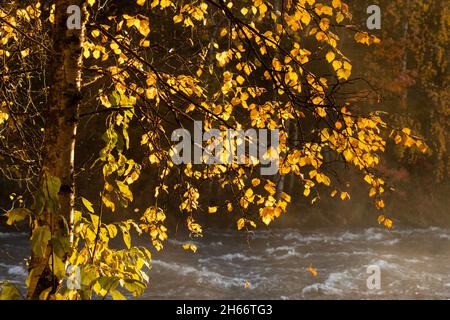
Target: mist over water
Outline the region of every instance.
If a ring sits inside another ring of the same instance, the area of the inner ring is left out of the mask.
[[[425,229],[399,229],[389,230],[378,228],[345,230],[337,229],[326,229],[306,232],[295,229],[256,230],[253,234],[247,235],[236,231],[206,230],[203,238],[191,239],[199,247],[196,254],[181,249],[184,241],[168,240],[163,251],[153,254],[153,268],[149,273],[151,283],[141,299],[450,299],[450,230],[432,227]],[[28,254],[26,234],[8,233],[0,231],[0,280],[8,279],[22,285],[26,275],[23,260]],[[368,290],[366,283],[368,277],[367,268],[370,264],[381,268],[381,290]],[[305,270],[311,265],[318,270],[317,278]]]

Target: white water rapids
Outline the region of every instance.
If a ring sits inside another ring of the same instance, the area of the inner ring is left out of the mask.
[[[257,230],[250,236],[234,231],[206,230],[203,238],[191,239],[198,247],[197,254],[183,250],[181,246],[186,241],[168,240],[163,251],[154,254],[153,267],[149,272],[150,284],[142,299],[450,299],[450,230],[437,228],[419,229],[395,229],[391,231],[380,228],[371,229],[302,231],[294,229]],[[0,280],[7,279],[22,285],[26,275],[24,261],[29,251],[25,233],[13,233],[0,231]],[[381,269],[381,288],[373,290],[367,289],[367,268],[371,264]],[[310,265],[318,271],[317,278],[306,270]]]

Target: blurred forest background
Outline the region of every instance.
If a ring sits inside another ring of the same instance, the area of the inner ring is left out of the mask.
[[[449,1],[393,0],[395,1],[350,1],[349,5],[354,8],[354,25],[363,25],[367,17],[365,10],[370,4],[377,4],[381,7],[382,19],[382,29],[374,32],[383,40],[378,47],[355,50],[350,41],[344,51],[351,53],[355,78],[362,78],[368,81],[368,87],[360,90],[367,90],[368,103],[387,113],[389,118],[395,125],[411,127],[417,134],[425,138],[431,150],[425,155],[407,149],[401,146],[391,145],[382,161],[381,172],[395,188],[395,192],[391,194],[386,203],[393,217],[402,224],[423,227],[433,225],[450,227],[449,177],[450,173],[450,135],[449,38],[449,28],[450,24]],[[289,216],[300,216],[299,220],[312,225],[321,224],[331,226],[337,224],[363,225],[372,224],[370,203],[366,199],[364,190],[353,183],[352,200],[343,203],[323,200],[312,209],[300,203],[296,203],[299,209]]]

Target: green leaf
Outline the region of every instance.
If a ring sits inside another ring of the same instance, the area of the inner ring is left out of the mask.
[[[7,223],[8,225],[12,225],[13,223],[21,221],[25,219],[33,213],[29,210],[25,208],[16,208],[7,212],[6,215],[8,218]]]
[[[120,101],[121,99],[119,93],[116,91],[114,91],[111,95],[109,100],[110,100],[111,103],[113,107],[119,106],[120,105]]]
[[[94,213],[94,211],[92,203],[88,200],[86,198],[82,197],[81,199],[83,204],[89,212]]]
[[[51,234],[50,229],[46,226],[41,226],[43,227],[38,227],[34,229],[31,239],[32,245],[32,251],[39,257],[43,257],[45,253],[48,243],[51,238]]]
[[[121,295],[123,294],[121,293],[117,290],[116,289],[112,289],[110,292],[111,296],[112,296],[113,300],[126,300],[125,296]]]
[[[39,300],[47,300],[48,296],[52,290],[54,288],[50,287],[46,289],[41,292],[39,296]]]
[[[22,299],[22,297],[18,288],[18,287],[6,281],[7,282],[0,283],[0,300],[18,300]]]
[[[48,197],[51,199],[59,202],[59,196],[58,196],[60,189],[61,185],[61,181],[58,177],[52,176],[47,173],[45,174],[46,184],[44,187],[45,192],[47,192]]]
[[[124,281],[124,285],[127,290],[133,294],[133,296],[138,296],[142,295],[146,286],[145,283],[142,282],[137,280],[129,279],[125,279]]]
[[[97,282],[94,286],[94,291],[96,291],[96,293],[101,295],[104,296],[109,292],[112,290],[114,290],[117,285],[118,281],[118,277],[109,277],[103,276],[99,278],[98,278]]]
[[[45,207],[45,202],[46,202],[44,193],[42,190],[38,190],[34,195],[34,201],[33,208],[36,215],[40,215],[43,211]]]
[[[70,253],[71,249],[70,239],[67,237],[62,236],[60,237],[56,237],[52,238],[52,245],[54,253],[57,257],[64,258]]]
[[[90,288],[93,284],[98,278],[99,277],[97,271],[92,266],[90,267],[85,267],[81,269],[81,283],[86,286]]]
[[[59,215],[57,219],[61,220],[60,221],[59,223],[60,227],[61,230],[59,231],[63,232],[64,235],[68,235],[70,233],[69,228],[69,224],[65,217],[61,215]]]
[[[82,212],[77,210],[75,210],[74,213],[74,225],[78,223],[81,219],[82,215]]]
[[[45,182],[41,187],[43,192],[47,210],[52,213],[57,213],[60,209],[59,197],[59,193],[61,185],[61,181],[58,177],[52,176],[47,173],[45,175]]]
[[[56,255],[54,255],[52,259],[49,259],[49,264],[50,270],[52,270],[55,275],[58,279],[63,279],[66,273],[65,264],[63,260],[59,257]]]

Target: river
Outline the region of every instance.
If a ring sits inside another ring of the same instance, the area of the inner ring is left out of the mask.
[[[152,269],[149,273],[150,284],[141,299],[450,299],[450,230],[432,227],[425,229],[395,229],[390,231],[382,228],[356,229],[327,229],[311,231],[302,231],[295,229],[258,230],[249,235],[234,231],[206,230],[203,238],[192,239],[198,247],[196,254],[183,250],[181,240],[168,240],[163,251],[154,254]],[[28,253],[27,234],[0,230],[0,280],[8,279],[23,286],[26,273],[23,262]],[[380,269],[381,284],[379,289],[367,289],[368,266],[376,266]],[[306,269],[311,266],[318,272],[316,277]]]

